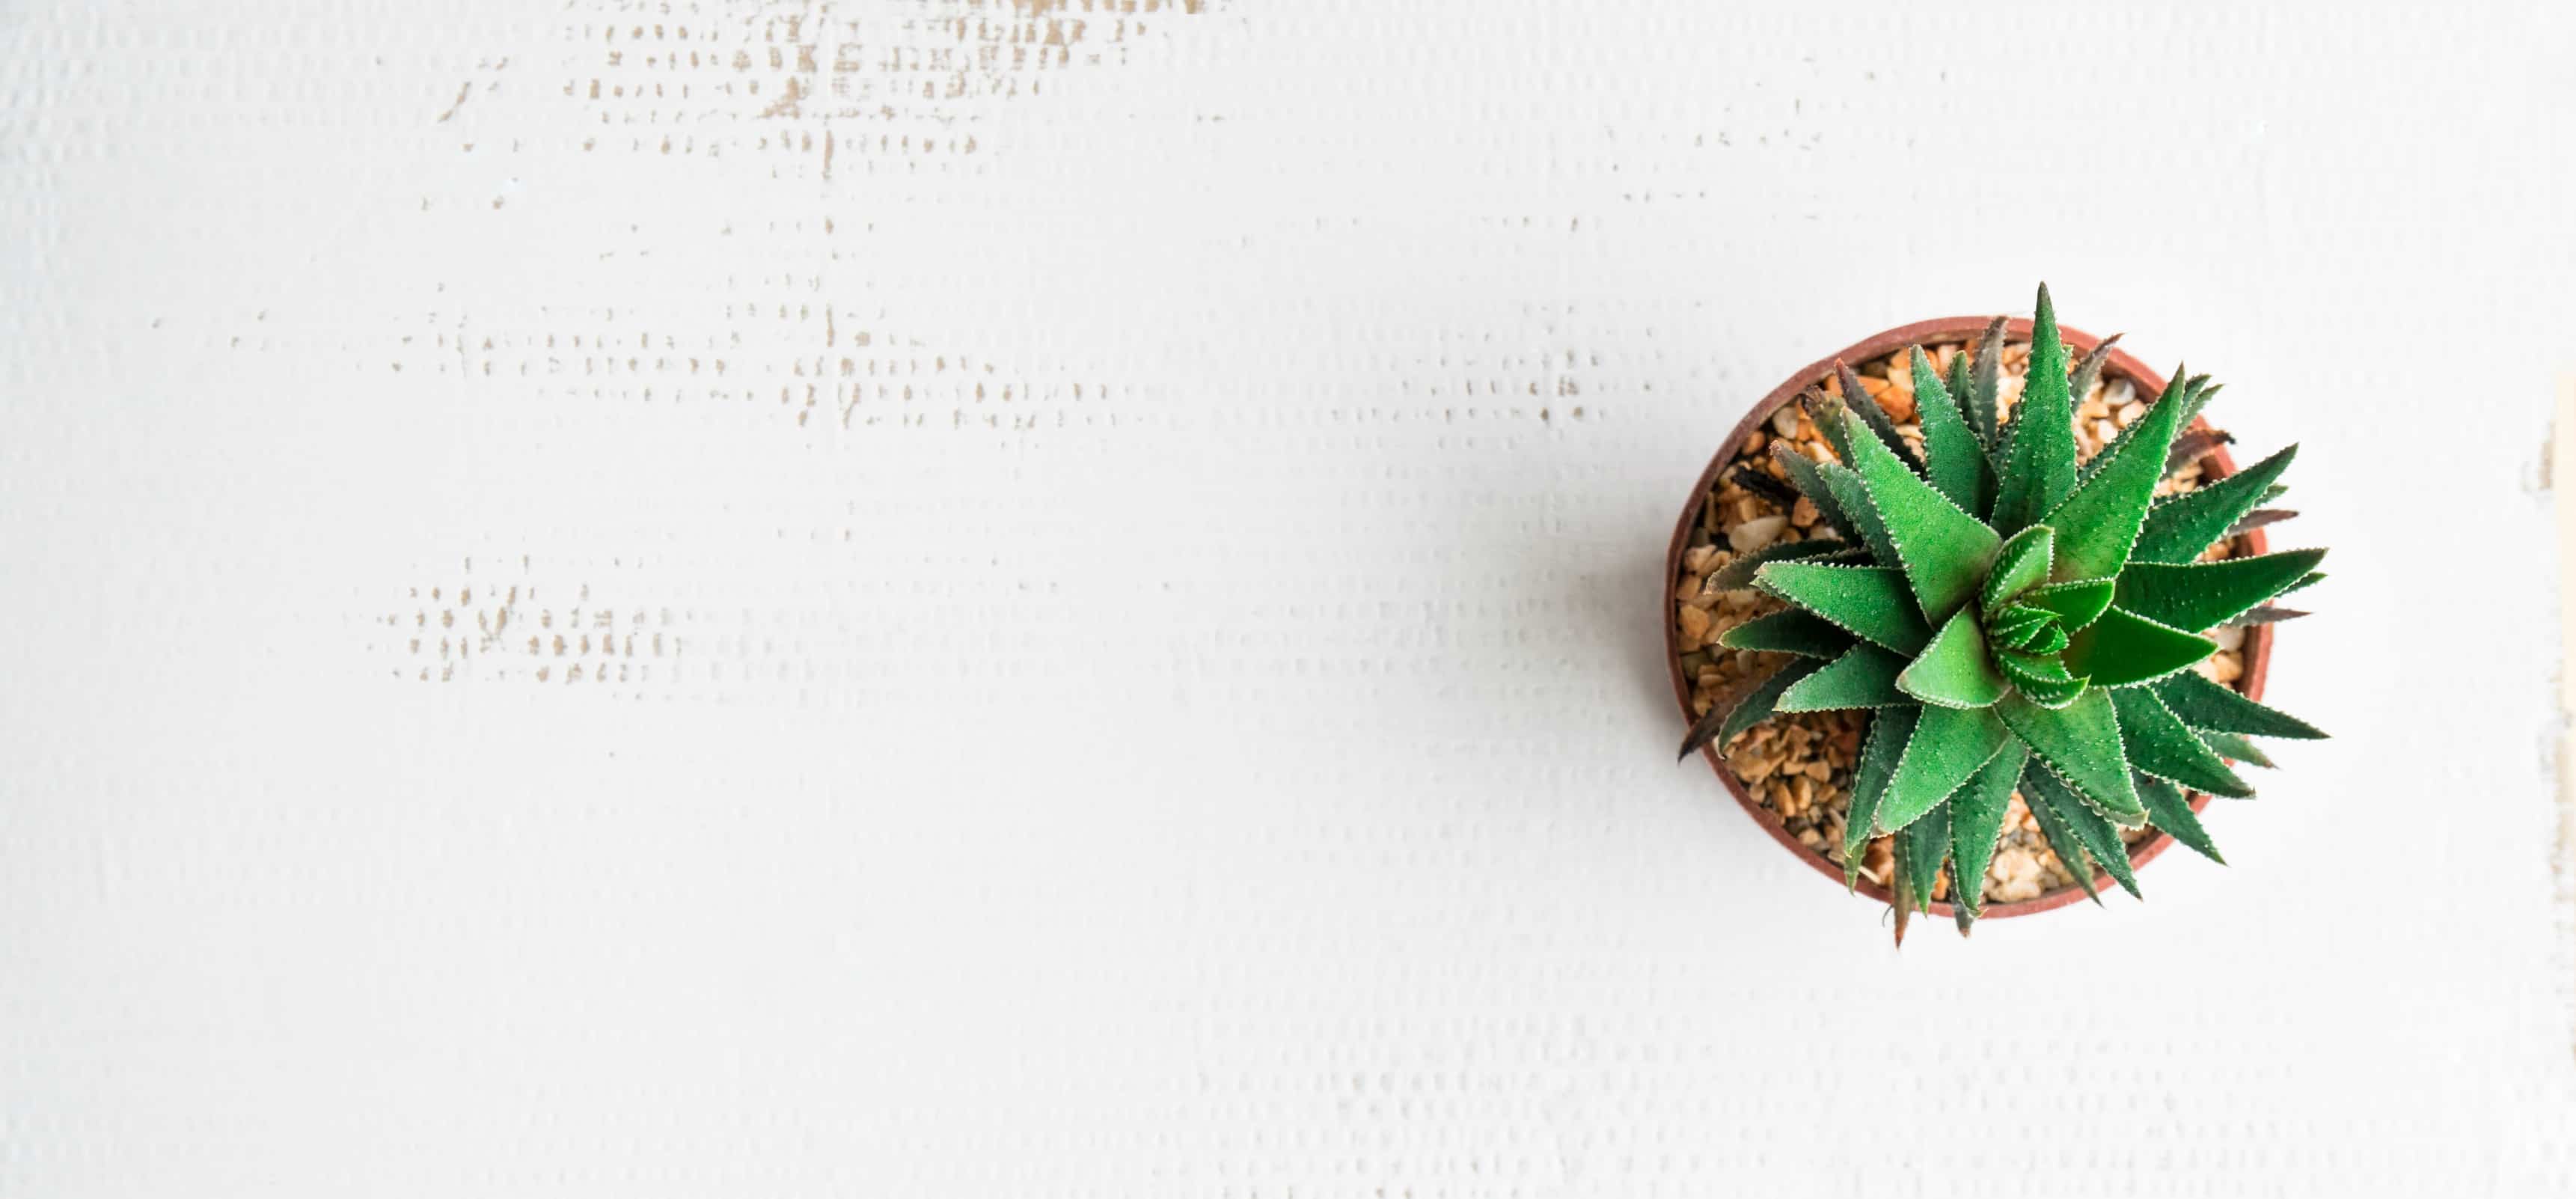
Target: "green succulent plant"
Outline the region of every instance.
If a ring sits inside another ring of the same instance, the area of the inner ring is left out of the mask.
[[[2209,630],[2296,616],[2269,601],[2319,580],[2320,549],[2202,562],[2205,551],[2235,533],[2289,515],[2261,507],[2276,495],[2295,445],[2207,487],[2157,500],[2158,482],[2216,444],[2189,426],[2218,387],[2180,370],[2150,407],[2089,461],[2079,461],[2072,410],[2097,379],[2109,341],[2070,367],[2045,285],[2039,289],[2024,391],[2006,419],[1998,419],[2003,317],[1942,377],[1919,345],[1909,351],[1923,449],[1919,455],[1840,363],[1841,398],[1811,389],[1802,399],[1838,461],[1817,461],[1779,444],[1774,459],[1832,534],[1744,553],[1711,577],[1718,588],[1754,588],[1790,606],[1725,631],[1718,645],[1791,655],[1789,664],[1696,723],[1681,752],[1724,741],[1774,714],[1861,708],[1869,713],[1841,847],[1850,886],[1870,838],[1893,833],[1898,939],[1908,910],[1927,910],[1944,864],[1953,868],[1953,909],[1963,934],[1980,912],[1981,886],[2016,789],[2088,896],[2094,889],[2088,857],[2133,895],[2138,892],[2120,830],[2152,825],[2213,860],[2223,860],[2186,800],[2186,791],[2252,797],[2229,761],[2271,765],[2248,737],[2323,738],[2315,727],[2253,701],[2191,669],[2219,647]]]

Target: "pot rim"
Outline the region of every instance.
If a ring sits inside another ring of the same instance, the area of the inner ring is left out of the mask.
[[[1667,664],[1685,724],[1693,722],[1692,681],[1683,674],[1673,604],[1690,535],[1720,473],[1732,465],[1745,439],[1806,388],[1830,376],[1837,362],[1864,363],[1917,344],[1972,340],[1994,318],[1958,316],[1911,322],[1865,338],[1792,374],[1750,409],[1729,434],[1698,479],[1678,521],[1668,550],[1659,620],[1663,629]],[[1724,762],[1719,745],[1711,744],[1699,751],[1736,802],[1778,843],[1839,886],[1844,880],[1843,868],[1790,834],[1778,814],[1757,802]],[[2249,626],[2241,652],[2245,669],[2237,688],[2250,699],[2260,700],[2267,675],[2274,628],[2269,623]],[[1978,919],[2002,919],[2056,910],[2085,897],[2083,887],[2069,885],[2028,900],[1985,904]],[[2103,361],[2104,378],[2126,378],[2140,394],[2152,396],[2163,392],[2166,378],[2115,345]],[[2159,828],[2152,837],[2128,847],[2132,870],[2145,866],[2174,844],[2173,836]],[[2223,444],[2204,456],[2204,478],[2213,481],[2235,473],[2236,466]],[[2089,353],[2102,339],[2081,330],[2061,324],[2059,332],[2071,355]],[[1887,886],[1863,879],[1856,891],[1891,906],[1895,898]],[[2033,322],[2017,317],[2007,320],[2006,337],[2027,340]],[[2254,554],[2269,552],[2264,529],[2243,534]],[[2206,793],[2191,792],[2186,799],[2195,814],[2205,810],[2211,799]],[[1945,900],[1930,904],[1929,915],[1952,916],[1952,905]],[[2106,892],[2118,886],[2107,874],[2096,873],[2095,889]],[[2212,429],[2205,417],[2196,417],[2191,428]]]

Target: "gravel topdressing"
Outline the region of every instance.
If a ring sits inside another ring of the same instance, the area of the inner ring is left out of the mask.
[[[1780,541],[1833,535],[1818,525],[1818,513],[1802,498],[1785,505],[1774,496],[1791,494],[1772,458],[1773,445],[1782,441],[1819,460],[1836,456],[1794,401],[1749,437],[1712,491],[1684,555],[1675,593],[1675,618],[1683,676],[1692,680],[1695,715],[1772,672],[1788,660],[1787,655],[1723,649],[1714,643],[1726,629],[1783,607],[1780,602],[1750,590],[1719,592],[1704,589],[1703,579],[1741,554]],[[1750,728],[1720,749],[1725,763],[1755,800],[1774,812],[1797,840],[1839,865],[1850,783],[1866,720],[1859,712],[1784,713]],[[1987,902],[2023,902],[2076,884],[2016,793],[1982,890]],[[2074,424],[2080,454],[2088,459],[2145,411],[2148,400],[2125,379],[2105,379],[2080,398]],[[1909,357],[1902,351],[1855,366],[1864,390],[1887,410],[1910,445],[1921,451]],[[2222,648],[2196,668],[2216,681],[2236,685],[2243,674],[2241,627],[2213,631]],[[2007,410],[2019,397],[2028,357],[2027,343],[2007,342],[2003,354],[2002,403]],[[1860,872],[1874,883],[1889,882],[1891,837],[1869,841]],[[2159,487],[2160,496],[2197,488],[2206,459],[2178,470]],[[1923,347],[1945,377],[1954,356],[1972,351],[1973,343],[1953,342]],[[2206,557],[2223,558],[2241,551],[2241,537],[2216,546]],[[1739,481],[1744,471],[1782,482],[1778,489]],[[1934,897],[1946,900],[1954,883],[1946,869]],[[1839,384],[1829,378],[1818,383],[1828,393],[1841,394]],[[2132,844],[2155,834],[2143,828],[2127,835]]]

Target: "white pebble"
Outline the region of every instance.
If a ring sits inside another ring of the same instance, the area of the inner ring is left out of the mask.
[[[1779,515],[1768,515],[1740,522],[1728,531],[1728,540],[1737,553],[1750,552],[1771,544],[1780,534],[1787,524],[1787,517]]]

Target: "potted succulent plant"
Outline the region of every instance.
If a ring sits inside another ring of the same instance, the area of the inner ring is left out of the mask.
[[[1673,543],[1667,628],[1677,688],[1691,723],[1681,754],[1705,750],[1722,779],[1782,843],[1894,907],[1900,944],[1910,911],[1948,912],[1964,934],[1979,916],[2026,914],[2096,893],[2095,866],[2135,895],[2135,868],[2175,839],[2216,860],[2219,854],[2198,816],[2209,795],[2252,796],[2233,763],[2270,764],[2248,737],[2322,738],[2321,731],[2257,702],[2271,623],[2297,615],[2271,601],[2316,581],[2322,549],[2267,554],[2261,527],[2292,514],[2269,508],[2295,446],[2237,473],[2199,412],[2219,388],[2179,370],[2163,383],[2106,341],[2060,331],[2043,285],[2024,346],[2009,346],[2014,322],[1926,322],[1854,346],[1865,369],[1812,367],[1752,413],[1700,480]],[[2055,860],[2050,894],[1993,893],[1999,844],[2032,861]]]

